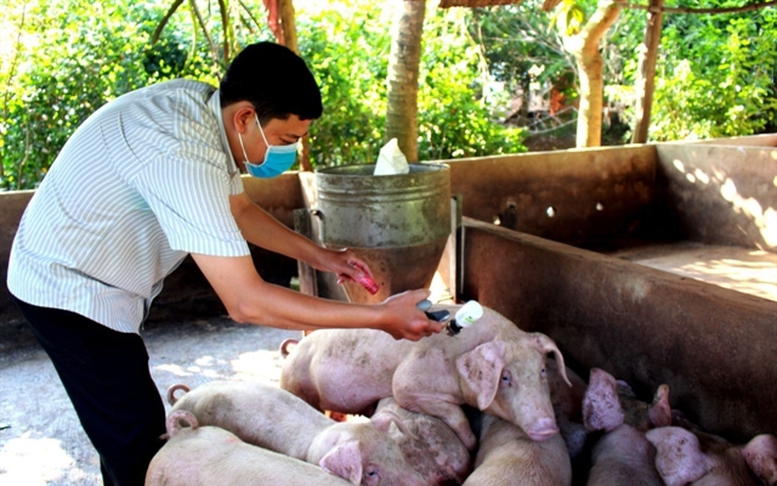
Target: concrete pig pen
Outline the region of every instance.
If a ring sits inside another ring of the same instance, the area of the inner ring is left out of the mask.
[[[759,433],[777,431],[777,214],[777,136],[760,136],[687,144],[677,143],[550,153],[452,162],[452,192],[462,194],[464,216],[461,294],[499,311],[527,330],[544,332],[554,339],[579,372],[598,366],[631,384],[646,401],[661,382],[670,385],[671,404],[700,425],[733,441],[744,441]]]
[[[599,367],[630,383],[645,400],[661,382],[670,385],[672,405],[698,424],[733,441],[744,441],[758,433],[777,433],[777,345],[774,328],[777,323],[777,134],[735,139],[537,153],[445,161],[451,168],[451,193],[457,196],[461,220],[455,243],[444,255],[438,272],[460,300],[475,299],[507,316],[524,329],[545,332],[559,344],[569,364],[585,377],[586,369]],[[223,309],[190,258],[168,280],[153,308],[149,330],[166,323],[223,318]],[[295,227],[295,215],[315,202],[311,197],[310,174],[287,173],[271,182],[245,178],[246,190],[255,201],[288,226]],[[5,276],[8,252],[18,220],[32,193],[28,191],[0,195],[0,265]],[[253,248],[256,265],[266,279],[286,286],[298,272],[304,292],[312,270],[283,257]],[[4,288],[0,293],[0,351],[6,353],[30,337]],[[218,333],[218,325],[208,325],[209,331]]]

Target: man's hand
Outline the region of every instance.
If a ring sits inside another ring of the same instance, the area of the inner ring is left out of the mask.
[[[338,275],[337,283],[341,284],[349,280],[358,281],[364,277],[374,280],[372,273],[366,262],[357,256],[352,250],[348,249],[332,250],[323,248],[319,254],[316,262],[308,262],[313,266],[319,270],[328,271]]]
[[[430,294],[430,290],[412,290],[391,296],[379,305],[383,307],[385,317],[381,330],[389,333],[396,339],[407,339],[413,341],[417,341],[424,337],[440,332],[444,328],[441,323],[428,318],[424,312],[417,307],[418,303],[428,298]]]

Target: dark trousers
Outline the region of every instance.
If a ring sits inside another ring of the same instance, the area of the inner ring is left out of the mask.
[[[83,428],[99,454],[103,479],[105,486],[143,486],[149,461],[164,443],[159,437],[165,433],[165,407],[149,372],[147,351],[141,337],[137,334],[117,332],[78,314],[62,310],[39,307],[14,299],[38,340],[49,356],[76,411]]]

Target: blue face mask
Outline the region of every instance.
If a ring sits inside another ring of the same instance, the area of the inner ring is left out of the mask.
[[[288,169],[294,164],[298,150],[299,142],[288,145],[270,145],[267,140],[257,116],[255,115],[257,125],[264,140],[267,148],[264,161],[260,164],[256,164],[249,162],[243,143],[241,134],[238,133],[240,145],[244,155],[244,164],[247,172],[253,177],[266,178],[270,178],[278,176]]]

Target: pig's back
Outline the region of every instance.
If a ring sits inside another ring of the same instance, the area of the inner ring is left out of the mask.
[[[301,398],[320,410],[328,410],[346,413],[362,413],[371,409],[379,399],[392,395],[392,379],[397,366],[414,348],[415,342],[404,340],[396,340],[386,332],[367,329],[316,330],[301,340],[284,360],[281,373],[280,386]]]
[[[245,442],[301,459],[305,458],[307,450],[315,435],[333,424],[332,420],[320,413],[303,400],[291,393],[273,385],[257,382],[249,382],[216,380],[202,385],[190,391],[174,404],[172,411],[183,410],[189,411],[197,418],[199,425],[217,426],[234,434]]]
[[[297,459],[244,443],[232,434],[220,428],[207,426],[179,432],[152,458],[146,478],[145,486],[210,486],[218,484],[228,484],[232,486],[253,486],[259,484],[275,484],[287,486],[348,486],[350,482],[328,473],[318,466],[306,463]]]

